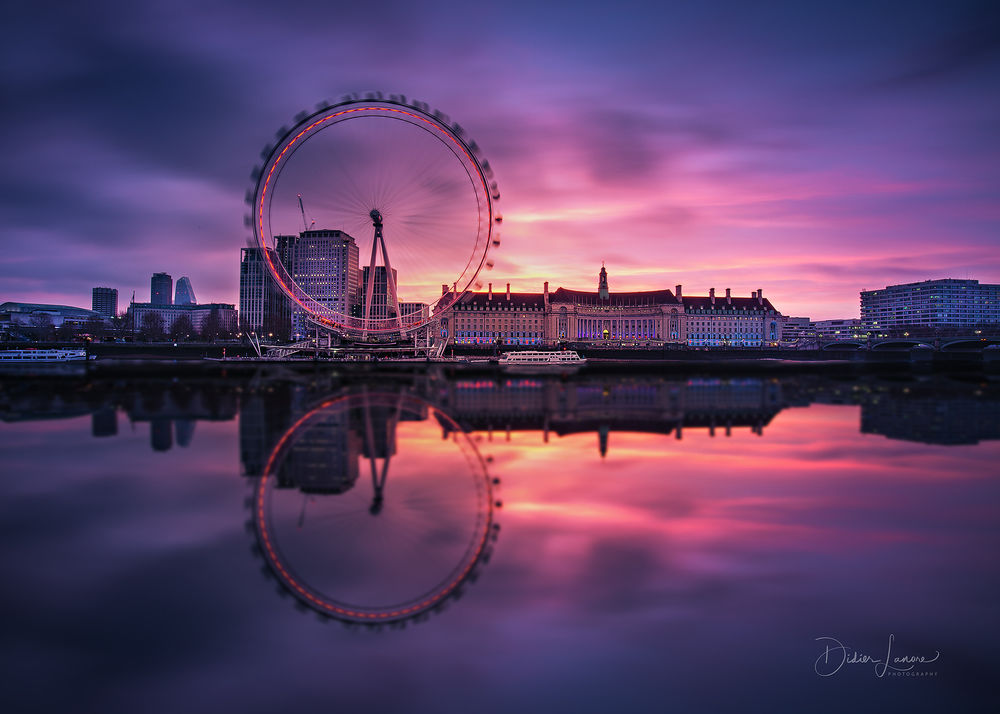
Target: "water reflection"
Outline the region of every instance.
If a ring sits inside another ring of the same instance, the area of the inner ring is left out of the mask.
[[[431,611],[441,610],[449,599],[461,596],[463,585],[476,579],[478,568],[488,560],[498,527],[494,519],[494,483],[474,443],[447,415],[421,399],[401,391],[377,392],[362,388],[320,400],[282,434],[264,464],[250,502],[258,548],[270,574],[304,606],[324,616],[347,622],[375,625],[425,619]],[[362,471],[371,477],[358,482]]]
[[[993,701],[997,531],[998,382],[932,376],[925,379],[585,378],[566,380],[497,380],[437,375],[385,375],[377,382],[329,373],[228,379],[0,382],[0,518],[5,530],[3,604],[11,616],[0,658],[15,693],[13,711],[245,711],[355,709],[416,712],[509,711],[660,711],[666,701],[679,711],[747,711],[747,702],[778,700],[775,711],[955,711],[957,702]],[[824,636],[871,655],[884,650],[891,634],[899,655],[942,653],[926,681],[883,680],[859,663],[823,679],[813,670]],[[432,622],[376,636],[362,623],[409,624],[391,615],[446,591],[447,616],[416,608],[414,617]],[[486,568],[473,557],[489,519],[500,513],[503,527]],[[170,451],[150,451],[154,418],[170,423]],[[471,561],[481,578],[448,589]],[[342,615],[331,607],[376,617]]]
[[[892,380],[869,377],[847,380],[800,376],[777,378],[666,378],[614,376],[580,377],[571,380],[466,378],[423,375],[389,381],[454,418],[458,432],[482,431],[490,436],[520,431],[539,431],[545,443],[550,436],[594,432],[601,455],[609,453],[613,432],[635,432],[668,435],[681,440],[688,429],[701,431],[724,438],[741,429],[763,437],[774,418],[784,410],[820,403],[860,406],[860,432],[898,440],[949,445],[1000,439],[1000,385],[994,380],[955,380],[943,376]],[[267,455],[287,428],[317,399],[317,393],[333,394],[349,381],[335,375],[263,377],[248,379],[213,379],[55,382],[27,381],[0,384],[0,419],[7,422],[91,415],[91,430],[94,437],[112,437],[119,433],[118,419],[122,414],[131,425],[150,424],[150,446],[155,452],[191,445],[197,422],[239,419],[242,468],[247,475],[260,475]]]

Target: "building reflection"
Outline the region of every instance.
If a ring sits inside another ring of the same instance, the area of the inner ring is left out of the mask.
[[[491,439],[498,430],[506,435],[519,430],[541,431],[545,442],[551,432],[561,436],[583,432],[596,432],[599,437],[599,450],[602,456],[607,455],[609,434],[613,431],[670,434],[681,440],[685,429],[706,429],[713,437],[718,432],[729,437],[735,429],[747,429],[759,435],[781,409],[787,406],[780,382],[760,379],[720,379],[698,378],[683,380],[587,380],[571,381],[526,379],[486,380],[456,380],[449,383],[440,400],[466,431],[485,431]]]
[[[763,436],[781,410],[818,403],[860,406],[860,432],[898,440],[947,445],[1000,439],[1000,386],[994,381],[931,377],[891,380],[868,376],[838,380],[820,376],[663,378],[581,374],[569,380],[534,378],[513,379],[482,376],[411,375],[396,381],[399,388],[450,414],[462,432],[481,432],[490,440],[521,431],[537,431],[544,443],[550,436],[594,432],[601,456],[613,449],[613,432],[655,433],[681,440],[691,430],[723,438],[741,430]],[[101,380],[60,381],[28,380],[0,383],[0,419],[6,422],[90,417],[91,435],[100,438],[119,436],[119,417],[124,417],[131,425],[148,424],[150,449],[160,452],[196,443],[197,422],[239,420],[240,461],[244,475],[259,476],[267,454],[287,427],[320,399],[343,386],[345,379],[332,375],[319,379],[287,373],[268,378]],[[394,453],[392,409],[378,407],[369,434],[348,415],[338,415],[320,442],[303,444],[290,463],[287,487],[336,491],[356,481],[360,473],[346,465],[334,470],[333,463],[350,464],[357,453],[382,459]]]
[[[408,391],[373,391],[363,387],[309,400],[290,392],[281,394],[299,405],[286,404],[295,416],[265,457],[244,447],[244,472],[253,476],[254,495],[249,504],[257,545],[254,552],[266,562],[266,572],[303,607],[348,624],[379,627],[423,619],[442,608],[477,577],[479,568],[487,562],[496,536],[493,490],[496,484],[472,440],[443,412]],[[445,424],[445,448],[426,449],[428,434],[438,435]],[[406,446],[400,447],[401,424],[409,423]],[[266,424],[259,414],[246,417],[245,424]],[[247,404],[267,410],[267,400],[247,400]],[[259,434],[248,434],[255,444],[263,443]],[[247,473],[262,463],[259,475]],[[358,477],[370,471],[371,483]]]

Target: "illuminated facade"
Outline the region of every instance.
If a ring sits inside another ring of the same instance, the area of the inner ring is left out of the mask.
[[[264,258],[264,254],[259,247],[241,248],[239,295],[239,316],[240,332],[252,332],[260,336],[272,336],[279,340],[285,340],[289,338],[291,319],[290,301],[274,280]],[[279,261],[278,255],[271,249],[267,249],[272,261]]]
[[[341,315],[349,315],[352,305],[359,303],[360,278],[358,269],[359,259],[358,247],[352,237],[341,230],[307,230],[296,236],[276,236],[275,241],[279,257],[293,279],[303,291],[318,303]],[[293,310],[293,332],[295,337],[302,337],[309,333],[310,327],[305,311],[296,306]]]
[[[546,286],[546,301],[550,308],[547,317],[547,333],[550,341],[598,342],[607,340],[648,343],[669,341],[681,342],[683,306],[670,290],[663,290],[614,293],[609,290],[607,270],[602,266],[598,278],[598,292],[589,292],[559,288],[550,297]]]
[[[713,287],[708,297],[692,297],[678,298],[683,301],[684,313],[681,321],[684,340],[688,346],[721,347],[761,347],[778,343],[782,337],[781,315],[762,294],[762,290],[752,292],[750,298],[732,297],[727,287],[725,297],[716,297]]]
[[[389,288],[385,266],[374,266],[374,283],[372,287],[371,305],[369,319],[374,320],[383,320],[396,317],[394,308],[390,308]],[[363,303],[368,290],[371,270],[371,266],[362,266],[360,273],[360,293],[356,302],[358,317],[364,317]],[[398,272],[393,268],[392,275],[394,283],[398,286]],[[404,314],[403,306],[400,304],[400,315]]]
[[[892,285],[880,290],[864,291],[860,293],[862,327],[864,331],[878,334],[881,330],[905,327],[920,327],[929,328],[962,326],[969,327],[980,325],[1000,323],[1000,284],[980,284],[978,280],[941,279],[906,284]]]
[[[669,290],[614,292],[610,291],[606,269],[602,266],[598,279],[598,291],[590,292],[560,288],[550,294],[547,281],[541,293],[511,293],[508,283],[506,293],[494,293],[491,285],[486,293],[468,293],[460,299],[449,317],[444,317],[439,324],[441,336],[454,344],[488,344],[500,341],[506,345],[549,345],[563,343],[612,343],[623,346],[652,346],[668,344],[713,347],[757,347],[779,342],[782,332],[780,314],[759,290],[748,297],[733,297],[727,288],[725,297],[716,297],[714,287],[706,297],[683,297],[681,284],[673,292]]]
[[[508,282],[506,292],[494,294],[491,283],[486,293],[468,293],[458,302],[449,316],[442,318],[441,336],[454,344],[490,344],[501,340],[504,344],[521,345],[540,345],[545,343],[545,318],[547,303],[547,282],[545,294],[527,293],[512,293]]]
[[[866,336],[860,319],[837,319],[831,320],[816,321],[813,324],[815,331],[817,337],[824,339],[864,339]]]

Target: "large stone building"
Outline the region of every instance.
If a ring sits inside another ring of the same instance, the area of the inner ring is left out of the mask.
[[[980,284],[978,280],[940,279],[906,284],[892,285],[880,290],[864,291],[860,293],[862,328],[878,337],[895,328],[932,328],[969,327],[1000,323],[1000,284]]]
[[[128,309],[126,324],[137,332],[142,332],[148,314],[156,314],[162,322],[163,331],[169,333],[175,322],[183,316],[188,317],[195,332],[202,333],[210,316],[214,319],[216,325],[220,331],[234,334],[237,330],[237,314],[234,304],[215,303],[188,305],[159,305],[151,303],[132,303]]]
[[[512,293],[508,282],[506,292],[493,294],[492,283],[486,293],[469,293],[459,300],[450,314],[440,320],[440,337],[454,344],[488,344],[502,340],[504,344],[525,345],[540,345],[545,343],[545,319],[548,296],[547,282],[544,295],[535,293]]]
[[[151,300],[147,303],[131,303],[127,312],[127,325],[137,332],[143,331],[149,315],[155,315],[164,331],[169,333],[177,320],[185,315],[190,321],[195,333],[202,333],[210,319],[221,332],[232,333],[236,332],[238,326],[236,309],[233,304],[218,303],[198,304],[173,304],[171,292],[172,277],[164,273],[155,273],[151,280]],[[194,293],[189,280],[187,280],[187,289],[192,298]]]
[[[609,288],[607,271],[602,265],[596,292],[560,288],[551,293],[546,282],[542,293],[512,293],[508,284],[505,292],[494,292],[491,284],[486,292],[466,294],[458,300],[452,313],[439,321],[440,336],[455,344],[486,344],[500,342],[509,345],[538,345],[568,343],[614,343],[628,346],[637,345],[678,344],[712,347],[756,347],[777,343],[781,338],[781,315],[759,290],[748,297],[733,297],[728,288],[724,297],[715,295],[714,287],[705,297],[684,297],[681,284],[674,290],[612,292]]]

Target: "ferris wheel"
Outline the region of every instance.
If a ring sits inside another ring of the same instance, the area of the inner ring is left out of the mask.
[[[376,626],[420,619],[460,595],[466,583],[476,579],[480,566],[489,560],[499,527],[494,520],[496,479],[489,476],[486,463],[473,442],[449,416],[412,394],[361,390],[326,398],[289,427],[272,451],[249,499],[258,553],[285,593],[293,595],[302,607],[344,623]],[[440,439],[442,427],[451,435],[445,442]],[[427,443],[438,444],[429,454]]]
[[[404,335],[437,321],[464,292],[482,288],[479,274],[494,267],[489,252],[500,245],[498,230],[503,219],[496,209],[500,194],[492,167],[459,124],[422,102],[380,92],[345,96],[340,102],[296,115],[294,126],[278,129],[275,142],[260,153],[264,163],[254,169],[246,200],[252,211],[245,219],[272,279],[310,322],[339,333],[354,336]]]

